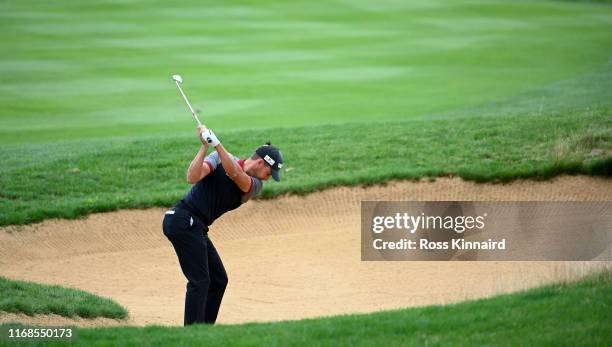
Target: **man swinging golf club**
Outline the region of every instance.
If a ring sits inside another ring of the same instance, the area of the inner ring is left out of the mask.
[[[182,94],[199,124],[198,133],[202,145],[189,167],[187,173],[187,181],[193,186],[183,199],[178,202],[175,207],[166,212],[163,222],[163,232],[172,244],[178,257],[181,269],[188,281],[185,302],[184,325],[199,323],[215,324],[222,299],[228,282],[227,275],[220,257],[208,235],[209,226],[221,215],[240,206],[251,198],[261,193],[263,184],[271,175],[277,182],[284,159],[279,149],[269,144],[258,147],[250,158],[241,160],[229,153],[221,143],[212,130],[208,129],[200,123],[181,89]],[[215,151],[206,157],[209,146],[215,147]]]

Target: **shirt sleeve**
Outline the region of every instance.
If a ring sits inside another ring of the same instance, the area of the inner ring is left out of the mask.
[[[210,154],[204,159],[205,163],[209,166],[211,172],[213,172],[221,162],[219,155],[216,151],[215,151]]]
[[[251,183],[251,188],[248,192],[244,193],[242,197],[242,201],[243,203],[254,197],[255,197],[261,194],[263,187],[263,182],[257,178],[253,177],[251,177],[252,182]]]

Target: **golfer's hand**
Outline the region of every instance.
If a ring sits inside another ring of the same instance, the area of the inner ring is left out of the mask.
[[[202,126],[198,126],[198,137],[206,149],[208,149],[209,144],[206,140],[204,135],[203,134],[207,129],[205,126],[201,125]]]
[[[217,137],[211,129],[204,128],[206,129],[200,133],[200,135],[203,142],[206,142],[214,147],[219,146],[220,142]]]

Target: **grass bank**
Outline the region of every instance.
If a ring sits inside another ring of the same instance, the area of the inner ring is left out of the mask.
[[[466,346],[483,345],[510,346],[524,345],[551,346],[563,345],[578,346],[606,346],[612,336],[609,326],[612,318],[612,276],[609,271],[574,283],[557,284],[513,294],[443,306],[432,306],[357,315],[350,315],[316,319],[259,324],[178,327],[173,328],[152,326],[143,328],[129,327],[79,329],[73,345],[90,346],[104,346],[108,345],[127,346],[158,345],[171,346],[203,345],[224,346],[411,346],[438,345]],[[45,342],[46,346],[63,344]]]
[[[102,317],[118,319],[126,318],[128,314],[127,310],[112,300],[104,298],[79,290],[57,286],[45,285],[8,279],[0,276],[0,292],[2,296],[0,300],[0,311],[15,313],[23,313],[28,315],[45,314],[55,314],[67,317],[76,317],[91,318]]]
[[[302,194],[332,186],[381,183],[392,179],[412,179],[450,174],[477,181],[506,181],[518,178],[547,178],[563,173],[601,175],[610,175],[612,164],[612,122],[609,107],[587,108],[540,114],[500,117],[477,117],[354,124],[268,129],[270,130],[229,132],[220,138],[235,155],[246,156],[252,154],[255,144],[262,144],[271,138],[282,149],[287,159],[281,184],[267,183],[264,195],[270,197],[289,192]],[[0,225],[31,223],[52,217],[73,218],[90,213],[126,208],[173,205],[190,188],[185,179],[186,168],[200,146],[196,135],[177,138],[148,137],[125,141],[120,145],[104,143],[99,146],[83,141],[84,154],[66,154],[66,147],[82,147],[79,143],[27,146],[3,151],[15,165],[2,168],[0,178]]]

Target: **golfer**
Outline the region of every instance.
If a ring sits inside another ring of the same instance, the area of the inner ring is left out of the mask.
[[[228,280],[227,275],[220,257],[207,233],[211,224],[223,214],[237,208],[253,197],[261,193],[263,184],[271,175],[276,181],[280,180],[279,171],[283,163],[282,153],[269,143],[256,149],[254,154],[246,160],[240,160],[229,153],[210,129],[200,125],[198,131],[202,145],[189,167],[187,174],[187,181],[194,185],[184,198],[177,203],[175,207],[165,213],[163,224],[163,232],[172,244],[178,257],[181,269],[188,281],[185,300],[184,321],[185,326],[197,323],[215,323]],[[206,156],[209,146],[213,146],[217,150]]]

